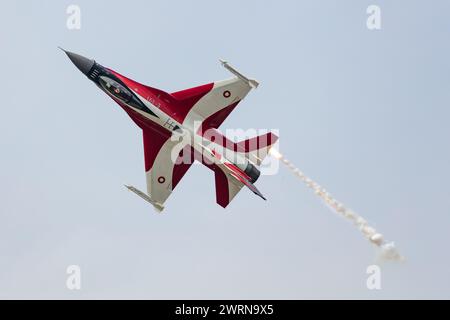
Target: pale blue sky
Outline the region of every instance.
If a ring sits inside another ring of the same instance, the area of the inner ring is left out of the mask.
[[[450,214],[449,89],[450,47],[448,43],[450,2],[446,1],[316,1],[278,1],[266,4],[260,1],[9,1],[3,1],[0,13],[1,108],[0,127],[0,298],[193,298],[450,298]],[[215,203],[213,173],[202,166],[193,166],[168,200],[164,215],[157,215],[149,205],[122,187],[125,182],[146,189],[141,133],[124,112],[75,69],[57,46],[85,55],[136,80],[171,92],[231,76],[216,61],[223,57],[262,84],[244,100],[221,128],[274,128],[280,131],[280,149],[300,168],[377,227],[389,239],[393,239],[407,259],[407,263],[382,265],[382,291],[369,291],[366,287],[366,267],[374,262],[375,250],[349,223],[333,215],[318,199],[283,168],[278,175],[262,177],[256,184],[269,200],[265,202],[244,189],[225,211]],[[74,263],[82,268],[82,290],[76,292],[65,289],[66,267]],[[366,27],[366,7],[372,3],[382,7],[382,30],[370,32]],[[77,3],[81,9],[81,31],[66,29],[66,6]]]

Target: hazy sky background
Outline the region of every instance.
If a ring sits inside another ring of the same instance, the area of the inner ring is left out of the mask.
[[[450,298],[450,158],[449,145],[450,89],[449,1],[278,1],[274,2],[246,1],[3,1],[0,16],[1,111],[0,122],[0,298],[195,298],[289,298]],[[250,93],[221,128],[279,128],[281,152],[338,198],[366,218],[389,239],[394,240],[408,261],[382,264],[382,290],[369,291],[366,287],[366,268],[375,262],[376,250],[352,225],[329,211],[314,194],[283,168],[274,176],[262,176],[256,185],[269,198],[266,202],[244,189],[225,211],[215,203],[214,174],[203,166],[193,166],[168,200],[164,214],[158,215],[146,202],[122,187],[125,182],[146,190],[141,131],[116,104],[85,78],[56,46],[85,55],[136,80],[171,92],[231,76],[216,60],[225,58],[242,72],[259,80],[262,86]],[[69,291],[66,287],[66,267],[74,263],[82,267],[82,291]],[[366,26],[366,9],[372,3],[382,7],[382,30],[370,32]],[[66,29],[67,5],[76,3],[81,9],[81,30]]]

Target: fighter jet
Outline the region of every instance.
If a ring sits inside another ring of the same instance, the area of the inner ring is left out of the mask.
[[[117,72],[81,55],[62,49],[77,68],[117,103],[142,130],[147,190],[147,194],[130,185],[126,187],[154,206],[157,211],[162,212],[166,201],[194,161],[199,161],[215,173],[216,202],[225,209],[243,186],[248,187],[251,191],[265,200],[264,196],[254,185],[260,175],[258,167],[278,139],[272,132],[241,141],[235,142],[225,137],[217,129],[252,88],[257,88],[258,82],[243,75],[225,61],[220,60],[221,64],[235,76],[230,79],[218,81],[171,93],[144,85],[122,75]]]

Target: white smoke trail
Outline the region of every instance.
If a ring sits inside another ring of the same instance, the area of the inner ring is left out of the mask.
[[[353,223],[369,241],[377,246],[381,249],[380,257],[385,260],[391,260],[400,261],[404,260],[396,248],[393,242],[388,242],[384,239],[383,235],[379,233],[372,227],[368,223],[365,219],[338,201],[320,185],[308,177],[291,163],[288,159],[286,159],[283,155],[273,148],[271,148],[269,152],[271,155],[278,159],[290,169],[295,176],[305,183],[307,187],[311,189],[335,212]]]

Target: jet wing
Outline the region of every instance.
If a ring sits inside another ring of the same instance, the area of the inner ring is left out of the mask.
[[[212,128],[218,128],[233,110],[241,100],[245,98],[248,93],[252,88],[256,88],[258,84],[255,80],[249,79],[230,66],[227,62],[221,61],[225,68],[232,72],[236,77],[226,80],[217,81],[212,83],[188,89],[172,93],[171,96],[177,100],[179,106],[176,114],[181,123],[186,126],[197,129],[195,125],[201,123],[203,131]]]
[[[251,88],[248,84],[238,78],[233,78],[233,79],[218,81],[214,82],[213,88],[196,103],[195,103],[187,114],[183,122],[184,125],[194,127],[195,122],[202,123],[203,130],[206,130],[210,128],[218,128],[221,124],[243,98],[247,95]]]
[[[162,206],[192,164],[193,160],[189,153],[191,145],[181,145],[179,141],[172,141],[170,137],[166,137],[155,132],[143,130],[143,137],[145,164],[147,188],[147,192],[150,199],[159,205]],[[185,152],[191,159],[184,159]],[[172,161],[173,154],[177,157],[176,161]]]

